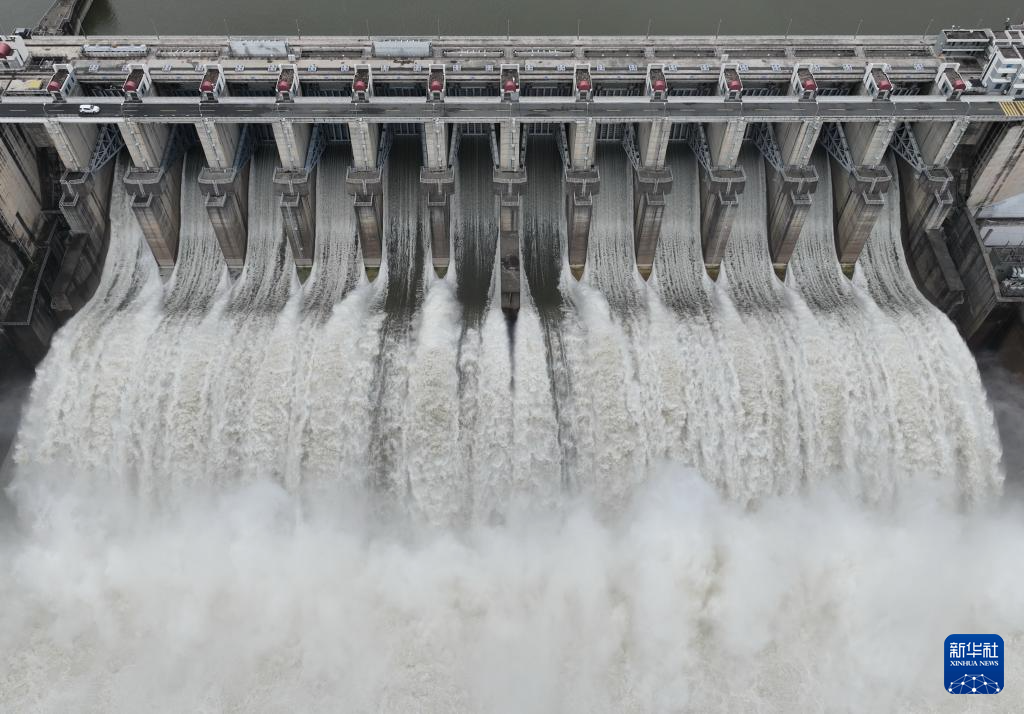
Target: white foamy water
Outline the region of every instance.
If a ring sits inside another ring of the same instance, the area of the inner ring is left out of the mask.
[[[753,513],[722,499],[701,478],[669,471],[645,487],[613,518],[597,518],[587,506],[568,507],[558,516],[510,516],[503,526],[479,526],[456,532],[369,523],[359,501],[315,495],[298,508],[296,498],[274,486],[254,486],[237,493],[187,501],[178,511],[140,518],[133,501],[110,489],[68,494],[37,475],[34,492],[18,496],[42,509],[29,534],[6,540],[0,553],[5,571],[0,698],[6,711],[432,711],[964,711],[965,702],[942,691],[942,640],[952,632],[999,632],[1011,653],[1021,647],[1020,574],[976,554],[1007,552],[1024,541],[1020,508],[954,515],[926,487],[898,508],[874,511],[824,489],[809,496],[770,499]],[[973,705],[975,711],[1019,711],[1021,660],[1008,655],[1007,690]]]
[[[577,285],[565,267],[560,168],[542,154],[531,154],[530,185],[524,195],[523,306],[512,334],[493,299],[497,279],[477,275],[497,239],[488,192],[467,190],[456,206],[453,263],[446,279],[432,279],[414,146],[397,143],[387,179],[387,264],[373,284],[362,278],[351,197],[343,193],[346,158],[330,149],[317,171],[317,264],[300,285],[272,193],[273,152],[256,154],[250,180],[250,233],[245,268],[231,283],[194,183],[198,160],[186,162],[180,259],[172,278],[162,283],[121,190],[114,191],[110,253],[98,295],[58,336],[38,375],[18,445],[16,477],[8,493],[17,513],[1,532],[0,711],[391,712],[964,711],[967,704],[942,690],[941,646],[952,632],[997,632],[1013,653],[1024,643],[1023,578],[1004,564],[1024,543],[1024,508],[1001,492],[1000,447],[975,365],[951,324],[915,291],[900,248],[898,207],[880,219],[851,282],[835,263],[827,170],[784,282],[772,270],[765,241],[764,168],[756,154],[743,155],[748,181],[718,281],[706,277],[700,255],[696,162],[686,149],[669,153],[674,180],[652,279],[644,283],[632,258],[630,170],[620,149],[603,146],[586,278]],[[970,704],[977,711],[1024,709],[1019,658],[1010,657],[1005,692]],[[486,152],[463,150],[460,183],[490,175]]]

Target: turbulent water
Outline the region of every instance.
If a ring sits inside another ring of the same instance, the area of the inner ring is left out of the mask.
[[[0,709],[7,711],[330,711],[377,712],[964,711],[965,703],[942,690],[941,646],[952,632],[997,632],[1012,653],[1024,642],[1023,585],[1010,556],[1024,545],[1022,505],[1002,493],[1001,447],[974,362],[949,321],[917,294],[902,257],[898,203],[878,221],[851,281],[836,264],[828,180],[822,182],[784,282],[775,277],[767,251],[764,168],[756,153],[743,154],[748,179],[718,281],[706,276],[700,254],[696,161],[684,147],[669,151],[674,180],[651,281],[643,282],[633,261],[630,168],[619,146],[602,146],[586,272],[579,283],[567,271],[560,165],[553,147],[533,137],[523,202],[523,307],[511,329],[497,305],[494,263],[498,232],[486,142],[463,139],[452,218],[453,265],[443,279],[434,276],[416,140],[395,141],[386,173],[385,266],[372,284],[363,276],[343,147],[329,149],[317,171],[317,253],[310,277],[300,284],[272,195],[273,152],[257,151],[250,174],[249,241],[244,269],[234,281],[224,266],[195,181],[202,156],[188,155],[183,179],[181,248],[174,275],[162,282],[121,189],[114,192],[110,251],[97,297],[59,334],[37,377],[20,434],[10,498],[16,511],[1,540]],[[973,707],[988,711],[1024,709],[1019,658],[1010,656],[1006,691]]]

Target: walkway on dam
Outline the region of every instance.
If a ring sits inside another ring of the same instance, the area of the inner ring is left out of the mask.
[[[233,98],[203,104],[194,98],[149,97],[143,102],[125,103],[119,98],[81,98],[99,108],[95,114],[80,114],[79,103],[54,103],[50,101],[6,100],[0,104],[0,122],[33,122],[52,118],[104,124],[124,118],[164,122],[190,122],[203,118],[233,122],[289,120],[312,122],[369,118],[380,123],[422,121],[438,118],[466,122],[500,121],[511,118],[542,122],[564,122],[587,118],[608,122],[640,121],[663,117],[680,122],[745,120],[752,121],[796,121],[822,117],[829,121],[877,121],[890,116],[909,121],[948,121],[963,117],[988,121],[1019,120],[1015,112],[1008,112],[1003,106],[1014,102],[923,100],[919,98],[883,102],[836,98],[807,102],[794,99],[754,98],[738,102],[682,98],[659,103],[631,98],[603,98],[591,102],[553,101],[545,98],[537,101],[501,102],[493,98],[449,98],[443,103],[410,98],[383,98],[363,103],[332,99],[306,98],[291,102],[275,102],[273,98]]]

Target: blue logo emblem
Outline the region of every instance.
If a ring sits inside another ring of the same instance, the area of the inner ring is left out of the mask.
[[[989,634],[954,634],[946,638],[944,650],[945,662],[945,689],[951,694],[996,694],[1002,690],[1004,683],[1004,661],[1005,655],[1003,639],[999,635]]]

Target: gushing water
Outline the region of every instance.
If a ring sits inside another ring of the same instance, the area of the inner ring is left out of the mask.
[[[305,291],[304,308],[324,319],[328,318],[335,305],[347,294],[366,280],[363,270],[352,198],[346,194],[345,180],[350,163],[348,156],[338,148],[330,147],[325,152],[318,167],[316,187],[317,222],[314,264]]]
[[[185,158],[179,264],[163,283],[116,179],[110,252],[97,296],[58,336],[37,377],[20,436],[11,497],[20,517],[0,543],[6,617],[0,623],[0,708],[9,711],[580,711],[611,712],[712,711],[963,710],[941,687],[938,650],[949,632],[998,632],[1012,649],[1024,642],[1020,577],[990,560],[1024,545],[1020,506],[1001,493],[1000,447],[975,365],[951,324],[915,291],[901,252],[898,202],[878,221],[851,281],[836,264],[827,165],[816,156],[822,180],[784,281],[775,276],[767,251],[764,165],[754,152],[741,158],[748,179],[718,281],[708,278],[701,258],[697,163],[688,150],[673,146],[667,159],[674,178],[651,280],[643,281],[633,260],[631,175],[622,149],[602,146],[586,275],[578,283],[567,270],[561,172],[553,146],[533,136],[522,218],[523,308],[511,330],[496,303],[498,223],[486,143],[463,140],[452,212],[452,265],[444,278],[433,277],[416,141],[396,141],[386,173],[385,265],[372,283],[362,273],[352,198],[343,191],[347,159],[331,147],[318,168],[316,264],[303,285],[296,275],[273,190],[274,153],[257,151],[251,168],[248,248],[243,273],[231,282],[196,185],[201,156]],[[1008,712],[1024,707],[1019,688],[1008,687],[995,704]],[[1010,657],[1009,682],[1024,670]]]

